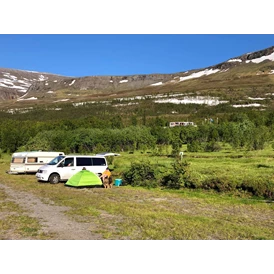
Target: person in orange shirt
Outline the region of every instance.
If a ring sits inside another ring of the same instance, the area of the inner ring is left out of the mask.
[[[106,178],[110,178],[111,177],[111,173],[108,167],[107,167],[105,171],[104,171],[100,177],[101,178],[104,180]]]
[[[104,188],[112,188],[113,181],[112,178],[111,173],[108,167],[107,167],[105,171],[104,171],[100,177],[100,179],[101,179],[104,186]]]

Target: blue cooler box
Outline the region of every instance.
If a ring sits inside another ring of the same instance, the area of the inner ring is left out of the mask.
[[[120,186],[122,183],[122,179],[115,179],[115,186]]]

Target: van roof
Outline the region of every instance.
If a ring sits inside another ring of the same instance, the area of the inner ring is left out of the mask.
[[[68,157],[73,157],[71,156],[76,157],[97,157],[104,158],[104,156],[102,155],[82,155],[74,154],[71,154],[67,155],[64,156]]]
[[[104,152],[96,154],[96,156],[119,156],[121,155],[117,153],[107,152]]]

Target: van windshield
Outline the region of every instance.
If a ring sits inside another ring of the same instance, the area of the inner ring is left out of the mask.
[[[65,156],[64,155],[60,155],[58,156],[53,159],[48,163],[46,164],[51,165],[55,165],[62,160]]]

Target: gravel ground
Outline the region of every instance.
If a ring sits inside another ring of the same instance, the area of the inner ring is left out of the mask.
[[[27,215],[38,220],[42,227],[42,231],[47,234],[52,233],[55,235],[57,240],[99,240],[103,239],[100,235],[93,232],[96,228],[95,224],[90,223],[78,222],[69,217],[64,213],[70,208],[61,206],[54,205],[53,201],[49,201],[49,203],[44,203],[37,197],[29,193],[12,189],[12,188],[2,184],[0,184],[0,188],[3,189],[8,196],[10,201],[14,202],[27,212]],[[14,238],[8,238],[11,240],[16,239]],[[8,236],[12,237],[12,235]]]

